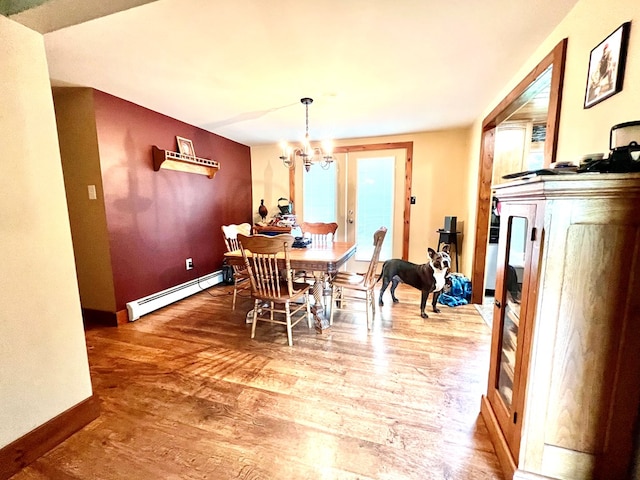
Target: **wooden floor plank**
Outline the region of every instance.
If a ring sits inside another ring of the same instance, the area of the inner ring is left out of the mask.
[[[65,480],[94,479],[428,479],[503,480],[500,468],[479,412],[480,397],[486,387],[491,332],[473,306],[447,307],[423,320],[419,315],[419,292],[402,285],[396,289],[400,304],[388,303],[377,312],[374,329],[368,332],[364,313],[337,312],[333,327],[321,335],[300,322],[294,329],[294,347],[288,347],[284,327],[260,323],[253,341],[245,317],[253,302],[245,296],[239,297],[236,310],[231,312],[231,286],[215,287],[119,327],[93,327],[86,331],[92,382],[101,403],[101,417],[13,477],[17,480],[53,478]]]

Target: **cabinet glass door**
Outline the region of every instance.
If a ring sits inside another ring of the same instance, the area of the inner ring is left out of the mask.
[[[526,253],[526,242],[528,227],[528,218],[514,216],[509,218],[509,231],[502,294],[502,307],[503,313],[501,325],[502,330],[501,335],[499,369],[497,381],[497,390],[508,412],[511,413],[513,402],[513,393],[516,369],[516,356],[519,340],[520,316],[523,282]]]
[[[530,348],[525,343],[527,336],[525,332],[529,327],[527,323],[531,315],[529,308],[529,289],[533,254],[539,244],[535,230],[536,220],[536,205],[505,202],[502,206],[498,252],[498,264],[494,316],[491,369],[489,381],[488,399],[494,414],[514,459],[518,458],[527,370],[527,366],[522,363],[529,357],[524,350]]]

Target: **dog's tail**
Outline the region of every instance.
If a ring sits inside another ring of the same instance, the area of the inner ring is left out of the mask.
[[[376,285],[379,282],[383,275],[384,269],[387,262],[388,261],[385,261],[382,266],[381,272],[380,273],[375,283]]]

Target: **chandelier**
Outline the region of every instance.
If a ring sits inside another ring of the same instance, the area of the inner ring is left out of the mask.
[[[323,142],[321,147],[312,147],[309,140],[309,127],[308,112],[309,106],[314,100],[306,97],[299,100],[305,106],[306,114],[306,130],[305,137],[302,143],[299,147],[294,148],[290,146],[285,142],[281,143],[282,153],[280,157],[286,167],[293,169],[295,165],[295,157],[301,158],[306,171],[309,172],[313,163],[317,163],[324,169],[328,169],[330,165],[334,160],[332,154],[332,143],[328,141]]]

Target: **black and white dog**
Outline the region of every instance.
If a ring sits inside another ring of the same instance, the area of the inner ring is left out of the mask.
[[[416,264],[400,259],[391,259],[384,262],[380,276],[377,281],[383,280],[379,298],[379,305],[383,306],[383,295],[390,282],[391,284],[391,295],[394,303],[398,302],[394,292],[399,283],[405,283],[421,291],[420,313],[422,318],[428,318],[425,309],[428,296],[433,291],[432,306],[434,313],[441,312],[437,307],[437,300],[447,281],[447,275],[451,265],[451,259],[449,253],[449,245],[445,245],[440,253],[428,247],[429,262],[421,265]]]

